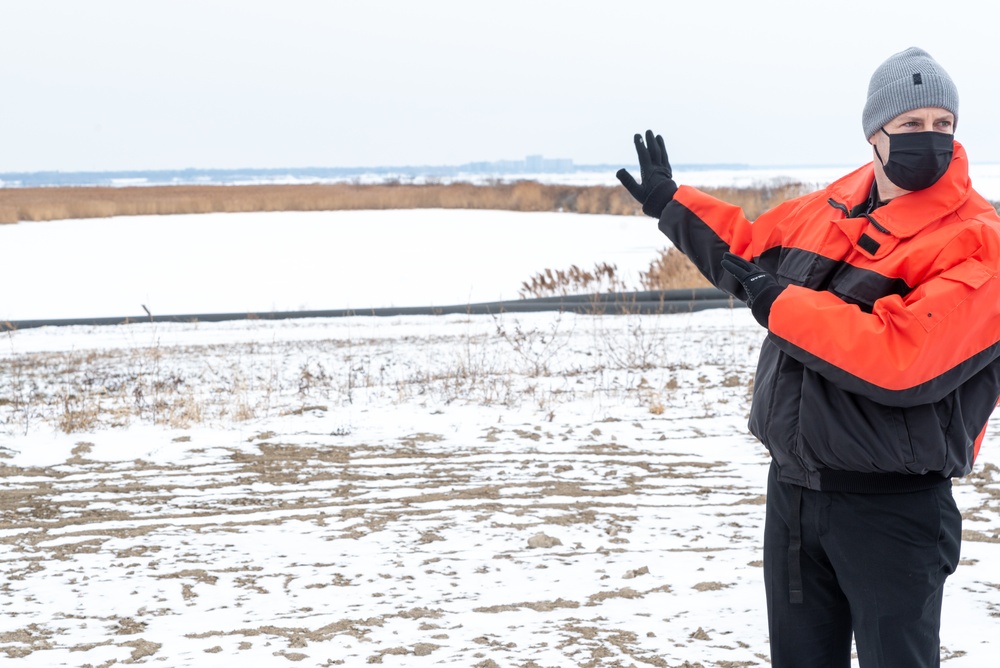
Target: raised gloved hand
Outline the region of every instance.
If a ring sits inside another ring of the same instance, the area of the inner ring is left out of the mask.
[[[630,173],[624,169],[619,170],[616,176],[635,199],[641,203],[643,212],[652,217],[659,218],[663,210],[673,197],[677,189],[677,185],[672,179],[672,170],[669,163],[662,136],[654,136],[651,130],[647,130],[645,145],[640,134],[633,136],[639,162],[641,183],[637,183]]]
[[[726,253],[721,262],[722,267],[736,278],[743,286],[747,294],[746,304],[750,307],[754,317],[764,328],[768,327],[769,315],[773,303],[785,288],[780,285],[774,277],[755,264],[731,253]]]

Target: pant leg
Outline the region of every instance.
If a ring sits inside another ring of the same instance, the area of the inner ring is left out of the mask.
[[[944,582],[957,566],[960,553],[961,515],[953,498],[951,484],[944,484],[929,490],[902,494],[830,494],[829,518],[823,518],[821,541],[850,604],[859,663],[862,668],[927,668],[940,666],[940,643],[939,634]]]
[[[820,543],[819,524],[824,509],[824,495],[777,481],[773,465],[768,482],[764,539],[764,571],[768,613],[771,661],[772,668],[849,668],[851,661],[851,612],[849,602],[839,586],[837,576]],[[790,603],[789,547],[792,525],[797,522],[801,532],[801,546],[797,559],[801,569],[803,597],[801,603]],[[801,504],[797,513],[795,504]]]

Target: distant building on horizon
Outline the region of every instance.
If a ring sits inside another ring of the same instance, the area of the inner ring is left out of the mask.
[[[186,185],[292,183],[357,181],[372,177],[394,180],[427,178],[432,179],[460,177],[464,174],[492,177],[501,177],[506,175],[565,174],[583,171],[615,171],[619,166],[599,165],[578,165],[570,158],[548,158],[538,154],[526,156],[524,160],[508,160],[473,162],[460,165],[428,165],[356,167],[248,168],[230,168],[222,169],[202,168],[102,171],[87,172],[79,171],[62,172],[58,171],[0,173],[0,188],[60,186],[111,186]]]
[[[468,163],[456,166],[455,170],[477,173],[564,173],[571,172],[577,169],[572,159],[564,158],[549,159],[539,154],[526,156],[523,161],[512,160],[489,161]]]

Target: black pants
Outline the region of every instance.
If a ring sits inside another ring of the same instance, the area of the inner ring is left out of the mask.
[[[953,498],[950,482],[922,491],[893,494],[860,494],[814,491],[777,481],[773,464],[768,483],[764,546],[764,569],[773,668],[850,668],[852,632],[862,668],[926,668],[940,665],[939,633],[944,581],[956,568],[960,554],[961,516]],[[791,603],[790,580],[798,580],[796,569],[801,573],[801,602]],[[789,551],[800,535],[801,549]]]

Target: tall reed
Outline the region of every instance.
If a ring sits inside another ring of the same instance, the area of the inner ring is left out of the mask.
[[[71,187],[0,188],[0,223],[121,216],[205,213],[215,212],[300,211],[433,208],[532,211],[560,211],[591,214],[642,215],[640,207],[623,188],[610,186],[579,186],[542,184],[534,181],[518,181],[479,185],[464,183],[415,185],[394,183],[370,185],[348,184],[270,185],[223,186]],[[752,218],[776,203],[805,191],[803,184],[780,182],[755,187],[705,189],[710,193],[739,206]]]

